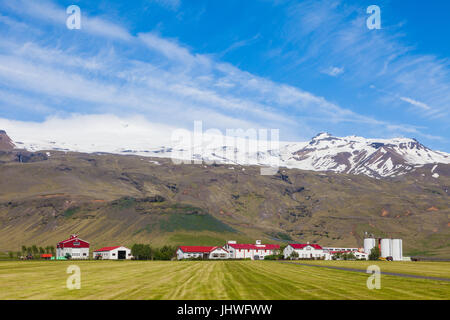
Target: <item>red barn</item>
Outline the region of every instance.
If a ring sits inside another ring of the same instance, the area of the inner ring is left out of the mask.
[[[59,258],[64,257],[69,253],[72,259],[89,259],[89,250],[90,244],[86,241],[79,238],[78,235],[72,235],[67,239],[62,241],[57,244],[56,257]]]

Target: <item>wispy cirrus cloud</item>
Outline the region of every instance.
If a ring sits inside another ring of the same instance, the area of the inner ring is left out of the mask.
[[[424,103],[407,97],[400,97],[401,100],[406,102],[417,107],[421,108],[425,110],[431,110],[432,108]]]
[[[33,97],[41,107],[36,109],[44,118],[56,115],[69,116],[73,113],[91,114],[108,113],[119,115],[140,114],[157,123],[190,128],[194,120],[203,120],[206,125],[221,128],[254,128],[261,127],[282,129],[282,139],[306,139],[313,135],[326,124],[336,124],[387,129],[392,134],[414,132],[421,136],[421,129],[414,126],[379,120],[370,116],[363,115],[299,88],[260,77],[218,60],[215,56],[195,53],[175,39],[169,39],[153,32],[140,33],[133,35],[124,27],[100,17],[83,16],[82,29],[75,31],[65,29],[65,9],[52,2],[42,1],[36,8],[34,4],[24,10],[19,10],[20,5],[8,3],[7,7],[22,19],[24,26],[30,17],[41,22],[29,28],[41,28],[58,40],[50,43],[38,35],[10,30],[10,36],[0,40],[0,83],[7,94],[25,103]],[[7,115],[8,108],[13,108],[14,104],[2,99],[2,115]],[[311,29],[318,23],[311,17]],[[343,72],[339,69],[334,71],[335,75]]]
[[[338,0],[325,0],[315,1],[309,0],[300,2],[290,2],[286,7],[287,14],[290,18],[285,24],[282,35],[285,41],[282,52],[285,58],[293,60],[298,68],[314,69],[333,76],[339,74],[346,81],[356,88],[362,88],[374,84],[379,88],[393,93],[390,103],[405,107],[407,112],[412,111],[421,117],[437,120],[448,121],[450,114],[450,68],[450,60],[427,54],[417,54],[415,46],[404,41],[402,25],[384,25],[383,30],[368,30],[365,25],[367,17],[364,5]],[[345,74],[339,72],[345,69]],[[381,95],[379,99],[386,99]]]
[[[344,72],[344,68],[335,67],[331,67],[329,68],[322,71],[322,72],[329,75],[333,77],[335,77],[343,73]]]

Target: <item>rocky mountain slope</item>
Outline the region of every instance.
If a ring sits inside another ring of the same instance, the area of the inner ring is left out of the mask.
[[[14,150],[0,152],[0,250],[19,250],[21,245],[51,245],[73,233],[78,233],[95,248],[120,244],[130,245],[137,241],[155,244],[191,244],[218,245],[228,239],[251,241],[261,239],[266,242],[317,242],[325,246],[361,246],[364,230],[378,235],[403,238],[405,254],[438,257],[450,257],[449,191],[450,187],[450,164],[426,164],[404,175],[375,179],[362,175],[328,172],[320,172],[283,168],[274,176],[261,176],[259,166],[244,166],[233,164],[173,164],[171,159],[146,157],[133,155],[95,154],[55,151],[33,151]]]
[[[5,131],[4,130],[0,130],[0,151],[10,151],[14,149],[15,147],[14,143],[12,141]]]

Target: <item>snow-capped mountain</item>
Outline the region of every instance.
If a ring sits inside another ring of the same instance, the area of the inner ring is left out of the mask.
[[[283,163],[290,167],[308,170],[323,171],[332,171],[341,173],[360,174],[364,174],[373,177],[384,177],[402,175],[426,164],[450,163],[450,155],[443,152],[434,151],[424,146],[414,139],[403,138],[387,139],[367,139],[355,136],[343,137],[335,137],[326,133],[321,133],[315,137],[303,147],[293,152],[281,152]]]
[[[403,138],[385,139],[368,139],[356,136],[336,137],[326,133],[321,133],[307,142],[290,143],[286,142],[274,145],[269,142],[263,143],[259,141],[240,138],[219,136],[203,135],[199,141],[188,139],[183,142],[172,143],[164,146],[151,146],[147,140],[143,140],[139,137],[121,136],[120,140],[108,139],[87,139],[83,137],[75,140],[65,141],[56,139],[48,140],[37,137],[20,137],[21,141],[14,141],[16,146],[30,151],[69,151],[95,153],[110,153],[164,158],[181,159],[191,161],[240,165],[253,165],[285,167],[316,171],[330,171],[339,173],[362,174],[375,178],[386,177],[393,177],[407,173],[427,164],[450,164],[450,154],[429,149],[414,139]],[[5,133],[1,136],[9,148],[12,142]]]

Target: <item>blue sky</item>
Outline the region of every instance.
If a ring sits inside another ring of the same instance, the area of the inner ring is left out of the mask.
[[[324,130],[338,136],[358,135],[370,138],[408,137],[417,139],[431,148],[450,152],[450,37],[450,1],[316,1],[260,0],[245,1],[157,0],[116,1],[14,1],[0,0],[0,118],[34,123],[70,117],[74,114],[88,115],[109,114],[124,118],[139,115],[151,123],[165,124],[171,127],[192,129],[194,120],[202,120],[205,128],[279,128],[281,140],[304,141]],[[66,7],[74,3],[82,9],[81,30],[66,29]],[[370,30],[366,27],[367,7],[373,4],[380,6],[382,30]]]

